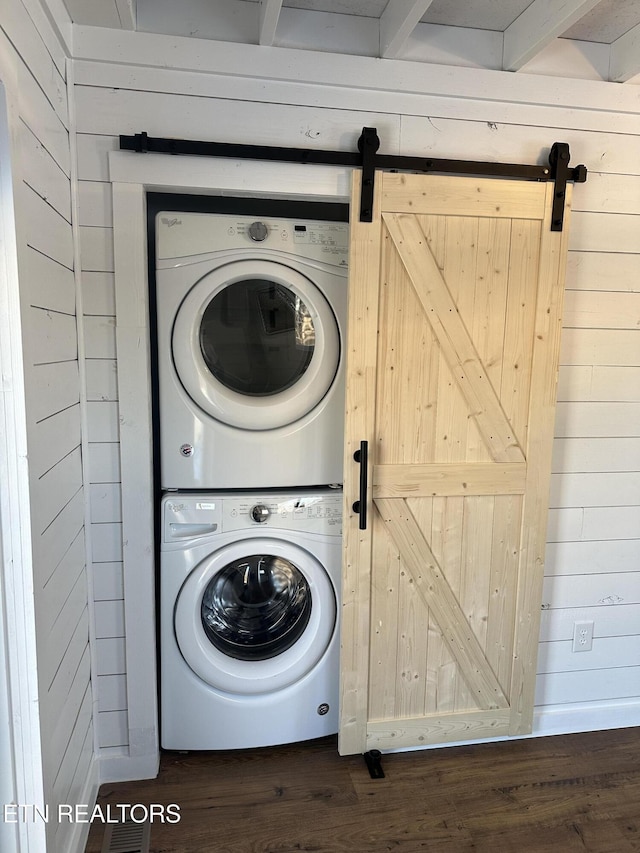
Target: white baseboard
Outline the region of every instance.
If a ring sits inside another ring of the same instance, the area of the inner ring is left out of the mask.
[[[565,734],[640,726],[640,697],[636,698],[616,700],[605,702],[592,702],[566,705],[537,707],[534,711],[534,717],[532,737],[560,734]]]
[[[159,766],[159,753],[152,754],[132,757],[127,755],[108,756],[99,758],[100,772],[100,783],[115,783],[157,778]]]

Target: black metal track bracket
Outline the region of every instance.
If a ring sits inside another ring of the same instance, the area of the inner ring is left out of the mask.
[[[552,147],[549,156],[549,162],[551,169],[551,177],[555,184],[551,223],[551,231],[563,231],[564,207],[567,181],[571,179],[575,182],[585,182],[587,174],[586,166],[580,165],[570,170],[569,165],[570,155],[569,144],[557,142]]]
[[[360,205],[360,221],[372,222],[375,170],[428,173],[433,172],[491,177],[501,177],[541,181],[554,180],[555,190],[551,230],[562,231],[565,193],[567,181],[586,182],[587,170],[584,165],[569,167],[569,147],[567,143],[554,143],[550,151],[549,166],[500,163],[378,154],[380,143],[376,128],[364,127],[358,142],[358,152],[287,148],[262,145],[223,143],[150,137],[144,132],[130,136],[120,136],[120,149],[143,153],[151,152],[190,155],[342,166],[362,169],[362,183]]]
[[[378,749],[373,749],[363,754],[370,774],[371,778],[375,779],[384,778],[385,776],[381,762],[382,754]]]

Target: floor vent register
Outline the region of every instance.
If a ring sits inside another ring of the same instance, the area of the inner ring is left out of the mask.
[[[118,824],[108,825],[105,832],[101,853],[149,853],[150,845],[150,836],[151,826],[150,822],[138,823],[131,821],[126,821]]]

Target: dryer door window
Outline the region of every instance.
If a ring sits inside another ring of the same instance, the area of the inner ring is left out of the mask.
[[[312,606],[311,590],[304,576],[291,561],[268,554],[259,554],[234,561],[215,575],[208,584],[203,593],[201,615],[205,633],[214,646],[225,654],[239,660],[266,660],[284,652],[297,642],[308,624]]]
[[[271,260],[247,260],[228,263],[207,274],[192,287],[177,311],[171,338],[172,359],[179,381],[195,404],[218,421],[244,430],[264,430],[282,427],[299,420],[314,410],[330,390],[337,374],[341,356],[340,333],[335,315],[320,289],[309,279],[298,271]]]
[[[262,279],[249,279],[233,283],[218,292],[205,308],[200,325],[200,345],[205,364],[215,379],[227,388],[240,394],[261,397],[274,395],[285,391],[298,382],[308,368],[313,357],[315,345],[315,329],[311,313],[299,295],[281,284]]]

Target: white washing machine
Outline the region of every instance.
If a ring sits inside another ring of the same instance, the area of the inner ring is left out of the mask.
[[[161,489],[207,489],[296,487],[342,483],[344,384],[344,339],[346,318],[348,223],[264,218],[224,214],[160,212],[156,217],[156,286],[161,479]]]
[[[209,750],[245,748],[301,741],[337,732],[338,726],[339,643],[338,608],[340,581],[342,492],[324,489],[295,492],[206,494],[178,493],[165,496],[162,502],[160,613],[161,745],[171,750]]]

